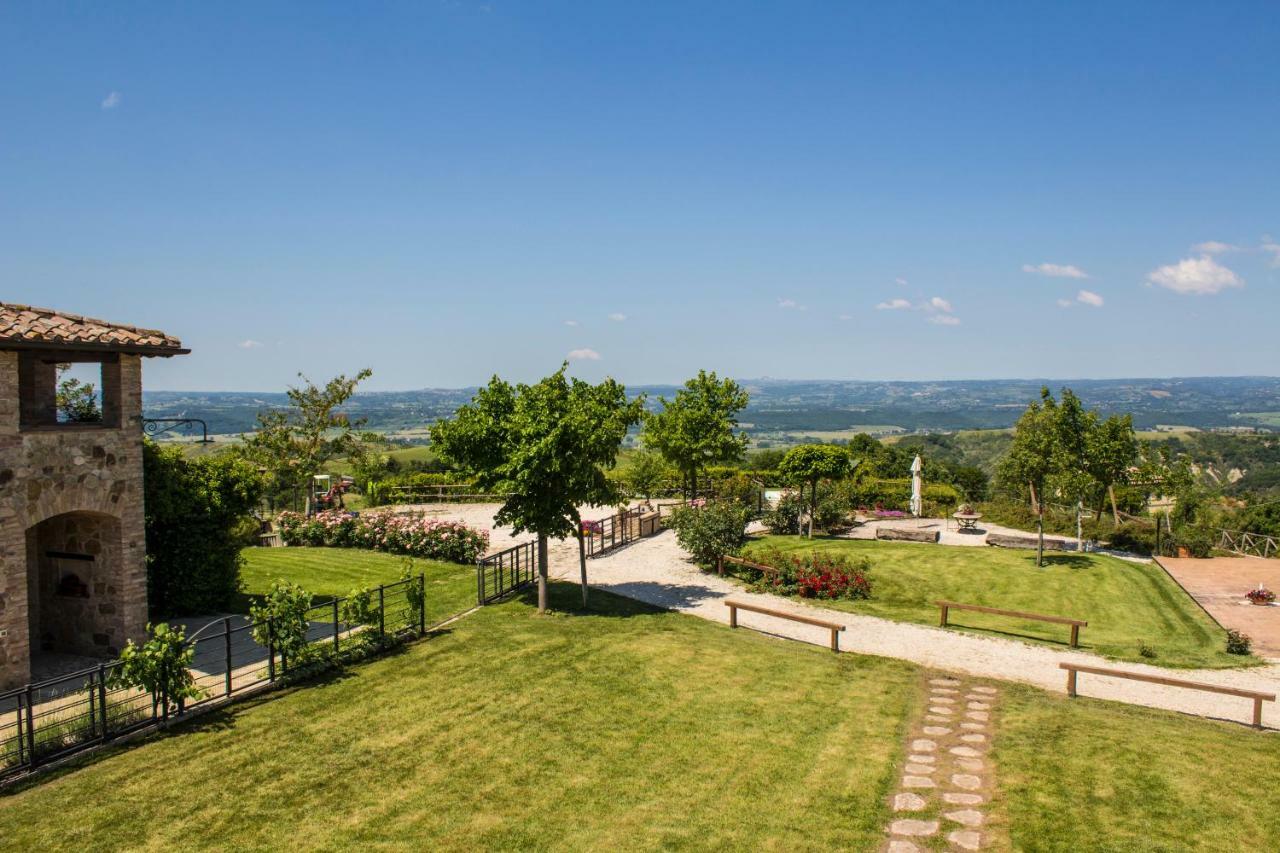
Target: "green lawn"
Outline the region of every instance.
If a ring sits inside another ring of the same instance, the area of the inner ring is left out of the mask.
[[[385,847],[430,850],[703,848],[874,849],[879,839],[903,738],[903,723],[918,686],[915,667],[891,660],[842,655],[729,629],[595,592],[592,615],[537,615],[525,600],[486,608],[454,624],[448,632],[289,695],[247,704],[0,800],[0,837],[9,849],[169,849],[205,846],[264,849]],[[555,604],[569,608],[579,597],[577,586],[555,586]]]
[[[1236,667],[1256,662],[1255,658],[1229,655],[1224,651],[1225,633],[1156,565],[1134,563],[1103,555],[1051,554],[1047,568],[1037,568],[1034,553],[993,548],[946,547],[937,545],[785,536],[760,537],[750,548],[773,544],[787,552],[812,548],[866,556],[872,563],[873,596],[869,601],[823,601],[821,605],[907,622],[937,625],[939,613],[934,601],[942,599],[1021,611],[1067,616],[1089,621],[1081,631],[1082,648],[1116,659],[1175,667]],[[966,630],[1007,635],[1065,646],[1069,638],[1069,627],[953,610],[950,621]],[[1144,643],[1156,652],[1154,659],[1140,655],[1139,646]]]
[[[241,574],[245,593],[250,596],[265,594],[276,579],[293,581],[319,598],[344,596],[356,589],[394,583],[400,579],[405,563],[405,557],[358,549],[309,547],[264,548],[251,546],[242,551],[245,561]],[[414,558],[412,572],[426,575],[426,617],[428,626],[474,606],[476,601],[476,566]]]
[[[565,609],[539,618],[527,598],[484,609],[398,654],[355,666],[334,677],[198,719],[165,736],[109,753],[0,797],[0,839],[11,849],[332,849],[365,846],[418,849],[878,849],[903,758],[907,722],[921,714],[927,671],[896,660],[827,652],[593,592],[591,615],[572,612],[578,588],[556,583],[552,605]],[[1270,850],[1280,833],[1280,738],[1237,726],[1005,685],[995,714],[993,821],[996,846],[1028,850]]]

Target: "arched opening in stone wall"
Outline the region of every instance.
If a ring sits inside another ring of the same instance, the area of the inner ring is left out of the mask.
[[[120,520],[110,515],[80,511],[53,516],[26,530],[29,640],[33,681],[94,664],[99,659],[117,656],[125,638],[119,595],[123,551]]]

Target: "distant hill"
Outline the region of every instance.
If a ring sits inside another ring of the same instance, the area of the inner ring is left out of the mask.
[[[1280,431],[1280,377],[1198,377],[1100,380],[968,380],[929,382],[887,382],[759,379],[739,380],[751,393],[751,403],[742,420],[759,444],[786,443],[806,437],[830,441],[861,430],[883,434],[1007,428],[1012,425],[1028,402],[1038,397],[1042,385],[1057,391],[1070,386],[1088,405],[1109,413],[1130,413],[1140,430],[1180,425],[1202,429],[1239,428]],[[284,393],[145,391],[143,403],[149,417],[199,417],[208,422],[211,434],[252,431],[257,411],[286,405]],[[359,393],[347,408],[352,416],[367,418],[369,429],[412,434],[470,399],[476,388]],[[657,396],[673,394],[675,385],[631,386],[631,393],[646,393],[655,404]]]

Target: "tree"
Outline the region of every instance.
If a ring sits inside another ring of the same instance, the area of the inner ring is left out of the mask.
[[[1058,491],[1071,499],[1076,515],[1077,552],[1082,552],[1083,538],[1082,521],[1084,501],[1096,481],[1091,475],[1088,455],[1097,423],[1097,413],[1085,409],[1080,399],[1068,388],[1063,388],[1061,402],[1053,410],[1053,469],[1050,476],[1051,483]]]
[[[340,409],[351,397],[360,382],[372,375],[371,369],[363,369],[353,377],[338,375],[320,388],[299,373],[303,386],[287,388],[289,408],[260,412],[257,417],[259,427],[252,435],[244,437],[243,453],[268,471],[275,493],[291,495],[305,486],[307,514],[311,511],[311,478],[328,462],[336,457],[359,454],[363,442],[377,439],[357,432],[364,420],[351,421]]]
[[[251,514],[261,498],[262,478],[254,466],[231,453],[190,459],[184,456],[181,447],[146,441],[143,446],[145,529],[149,607],[154,619],[173,615],[225,611],[234,606],[240,585],[241,549],[257,535],[257,525]]]
[[[533,385],[510,385],[496,376],[450,419],[439,421],[430,428],[435,450],[470,473],[479,489],[508,495],[495,516],[495,523],[511,525],[516,533],[530,531],[538,535],[538,612],[545,612],[547,604],[548,539],[577,535],[584,607],[587,600],[585,554],[579,504],[614,505],[623,497],[604,472],[613,466],[628,429],[640,421],[643,411],[643,398],[628,402],[624,386],[609,378],[597,385],[566,377],[567,361],[557,372]]]
[[[1086,470],[1100,488],[1097,500],[1097,517],[1101,517],[1105,500],[1110,499],[1115,524],[1120,525],[1120,516],[1115,495],[1115,486],[1129,482],[1131,472],[1136,463],[1138,450],[1131,415],[1113,415],[1096,424],[1089,437],[1086,458]]]
[[[671,401],[661,397],[662,410],[649,416],[645,422],[643,439],[646,446],[657,451],[678,470],[696,498],[699,472],[709,465],[727,463],[739,459],[745,451],[748,439],[745,433],[736,433],[737,415],[748,404],[749,394],[731,379],[720,380],[714,372],[699,371],[698,376],[687,381]]]
[[[778,467],[779,475],[790,481],[799,483],[803,500],[804,484],[809,484],[808,535],[812,539],[815,514],[818,506],[817,488],[820,480],[840,479],[851,473],[855,464],[847,449],[836,445],[799,445],[789,450]]]
[[[630,462],[624,473],[624,480],[632,493],[642,495],[650,503],[653,493],[665,483],[670,473],[669,467],[660,454],[646,450],[640,450],[631,456]]]
[[[1033,510],[1036,514],[1038,539],[1037,566],[1044,566],[1044,544],[1043,499],[1049,479],[1055,471],[1056,449],[1056,402],[1047,388],[1042,388],[1040,402],[1032,402],[1015,425],[1013,440],[1008,453],[1000,462],[998,475],[1007,486],[1019,489],[1024,486],[1028,489]]]
[[[98,403],[95,386],[91,383],[87,383],[73,377],[67,377],[59,382],[55,392],[55,403],[58,414],[64,421],[74,423],[88,423],[102,421],[102,413]],[[70,368],[70,364],[59,364],[57,367],[59,374]]]

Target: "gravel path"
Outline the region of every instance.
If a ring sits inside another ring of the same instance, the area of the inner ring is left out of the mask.
[[[1280,661],[1247,670],[1171,670],[1137,663],[1114,663],[1089,653],[1060,651],[1013,640],[979,636],[811,606],[778,596],[752,593],[732,581],[705,572],[692,564],[670,530],[587,562],[589,582],[594,587],[727,625],[728,613],[723,601],[730,596],[781,610],[836,620],[848,626],[839,639],[842,650],[908,660],[927,667],[969,674],[976,677],[1021,682],[1065,694],[1065,674],[1057,665],[1066,661],[1280,694]],[[1185,689],[1082,674],[1077,689],[1081,695],[1247,723],[1251,720],[1252,700]],[[740,612],[740,626],[821,646],[829,645],[830,633],[825,629],[754,613]],[[493,504],[448,504],[428,507],[434,513],[491,529],[493,551],[530,537],[492,528]],[[551,575],[576,583],[578,574],[576,542],[572,539],[551,543]],[[1280,729],[1280,706],[1268,701],[1263,708],[1264,726]],[[583,509],[584,519],[609,515],[608,509]]]

